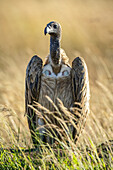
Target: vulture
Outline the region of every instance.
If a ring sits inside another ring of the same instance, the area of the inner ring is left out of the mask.
[[[61,122],[60,118],[64,116],[63,120],[65,120],[68,127],[68,124],[70,128],[71,126],[71,131],[72,137],[76,142],[77,136],[81,132],[77,132],[77,125],[80,119],[82,119],[80,126],[81,130],[85,122],[86,117],[89,111],[89,97],[90,99],[89,85],[88,72],[86,64],[83,58],[77,56],[72,63],[71,67],[69,63],[69,59],[64,51],[61,47],[61,25],[53,20],[45,26],[44,33],[45,35],[48,34],[50,35],[50,50],[49,54],[46,58],[44,65],[42,60],[39,56],[35,55],[33,56],[28,64],[26,71],[25,88],[25,113],[27,116],[28,123],[31,134],[32,140],[34,145],[37,146],[39,142],[37,139],[37,135],[45,143],[53,144],[56,141],[52,137],[48,135],[49,127],[45,126],[48,125],[46,121],[48,117],[50,124],[54,126],[52,133],[57,135],[59,139],[63,136],[58,134],[59,129],[57,128],[59,127],[61,128],[59,121]],[[71,113],[71,116],[67,118],[64,112],[62,111],[61,104],[62,104],[68,114]],[[60,110],[61,116],[57,120],[56,115],[58,110]],[[46,114],[46,110],[50,110],[50,114]],[[75,122],[70,126],[70,120]],[[39,104],[39,109],[36,103],[40,103]],[[45,120],[44,115],[46,118]],[[42,113],[40,114],[37,113]]]

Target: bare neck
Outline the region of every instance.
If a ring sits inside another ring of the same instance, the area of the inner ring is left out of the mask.
[[[51,63],[53,67],[60,67],[61,58],[60,53],[60,38],[54,36],[50,36],[50,51]]]

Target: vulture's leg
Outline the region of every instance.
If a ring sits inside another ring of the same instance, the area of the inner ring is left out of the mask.
[[[73,108],[75,108],[76,109],[72,109],[76,119],[75,123],[77,127],[78,128],[74,128],[73,133],[73,137],[75,140],[76,141],[84,126],[86,117],[89,111],[89,100],[90,96],[89,85],[88,72],[87,67],[85,62],[82,57],[76,57],[72,63],[72,79],[73,95],[74,101]]]

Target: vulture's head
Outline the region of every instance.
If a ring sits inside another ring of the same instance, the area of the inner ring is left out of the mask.
[[[49,23],[48,23],[44,30],[44,34],[46,35],[47,33],[52,36],[54,37],[61,38],[61,28],[60,24],[54,21],[53,21]]]

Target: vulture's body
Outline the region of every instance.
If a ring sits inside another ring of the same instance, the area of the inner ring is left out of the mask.
[[[57,105],[57,98],[59,98],[63,103],[65,107],[70,108],[74,100],[73,101],[72,88],[72,84],[68,82],[71,82],[71,73],[70,75],[71,68],[67,66],[63,65],[62,65],[60,73],[57,76],[52,73],[50,73],[54,75],[45,75],[43,71],[42,73],[41,80],[41,84],[39,100],[38,102],[43,106],[50,110],[50,111],[54,111],[54,108],[47,99],[45,101],[45,95],[50,97],[53,102]],[[49,64],[45,66],[44,69],[45,70],[52,72],[52,69],[50,65]],[[69,74],[69,75],[64,76],[63,74],[62,76],[64,68],[66,72],[67,70]],[[67,90],[67,94],[66,92]]]
[[[73,107],[79,107],[79,111],[83,118],[85,119],[86,116],[89,110],[89,85],[87,68],[85,63],[83,59],[79,57],[75,58],[73,62],[71,67],[68,62],[68,58],[65,53],[60,47],[61,31],[61,25],[55,22],[50,22],[45,29],[45,35],[46,33],[50,34],[50,52],[49,56],[48,56],[44,66],[42,60],[37,56],[32,57],[32,58],[28,65],[26,72],[26,90],[25,94],[26,106],[26,112],[28,116],[28,122],[30,130],[32,135],[33,143],[37,145],[37,143],[34,136],[34,133],[38,127],[40,135],[40,136],[44,142],[52,143],[50,139],[52,139],[46,135],[44,135],[46,132],[46,128],[43,126],[47,124],[46,123],[44,119],[40,117],[36,113],[29,105],[33,105],[34,101],[37,102],[47,109],[54,113],[56,109],[55,108],[51,102],[45,97],[47,96],[51,99],[56,106],[59,107],[59,100],[57,99],[60,99],[65,107],[69,110]],[[54,125],[58,124],[52,115],[48,115],[48,116],[51,121]],[[75,138],[77,132],[76,131],[74,126],[72,129],[73,138]],[[44,116],[44,111],[39,109],[39,110]],[[80,105],[73,104],[76,102],[80,104]]]

